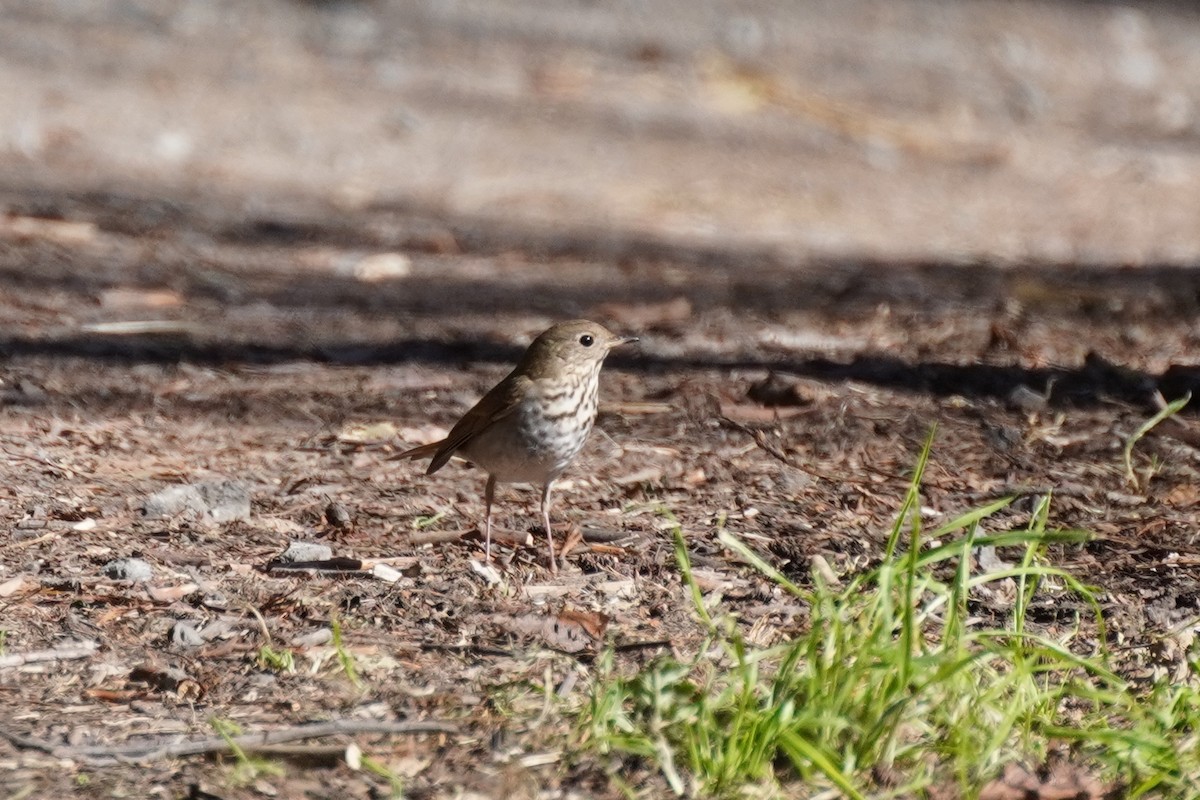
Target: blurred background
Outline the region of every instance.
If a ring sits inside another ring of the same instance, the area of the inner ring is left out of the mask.
[[[159,0],[5,2],[0,33],[0,146],[8,189],[41,184],[81,189],[141,188],[145,194],[222,193],[268,207],[279,196],[356,209],[382,206],[507,223],[523,231],[637,232],[678,242],[772,247],[794,254],[1129,261],[1192,258],[1200,242],[1196,144],[1200,135],[1200,14],[1190,4],[893,0],[654,2],[612,0],[468,0],[416,2],[263,2]]]
[[[848,0],[811,1],[459,0],[344,2],[145,0],[0,0],[0,207],[6,211],[0,245],[13,341],[43,340],[67,309],[89,337],[153,333],[111,326],[114,321],[188,318],[187,336],[296,343],[423,341],[512,324],[514,342],[554,317],[614,311],[604,303],[674,303],[643,314],[606,314],[628,328],[717,307],[803,328],[788,312],[910,307],[925,312],[950,302],[1002,314],[1054,299],[1062,290],[1091,302],[1104,281],[1136,281],[1114,308],[1194,310],[1196,295],[1188,268],[1200,253],[1200,13],[1189,3]],[[1083,345],[1062,342],[1061,361],[1078,362]],[[89,298],[55,297],[74,286]],[[1126,267],[1155,267],[1132,279]]]

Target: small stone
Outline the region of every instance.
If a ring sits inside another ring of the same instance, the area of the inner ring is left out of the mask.
[[[189,648],[203,645],[205,641],[204,637],[191,625],[185,622],[177,621],[173,626],[170,633],[170,641],[172,645]]]
[[[803,386],[797,379],[783,376],[772,371],[766,378],[752,385],[747,392],[747,398],[767,407],[800,406],[811,405],[814,401],[813,397],[806,393]]]
[[[775,477],[775,488],[786,496],[796,496],[811,488],[815,481],[811,474],[790,466],[782,466],[780,470]]]
[[[168,487],[146,498],[141,508],[143,516],[152,519],[174,516],[189,510],[200,517],[207,511],[207,506],[198,489],[191,485]]]
[[[228,638],[234,634],[234,627],[231,621],[227,618],[219,618],[207,624],[198,634],[206,641],[211,641]]]
[[[1026,385],[1022,384],[1015,387],[1006,398],[1007,405],[1012,409],[1031,413],[1045,410],[1048,404],[1048,398],[1044,395],[1037,392]]]
[[[175,516],[187,512],[199,518],[218,523],[250,519],[250,490],[243,482],[232,480],[217,480],[202,483],[168,487],[146,498],[141,509],[144,516],[151,519]]]
[[[187,685],[197,683],[183,670],[176,667],[165,666],[157,662],[151,661],[134,668],[129,675],[129,680],[147,684],[158,691],[171,692],[185,690]]]
[[[292,541],[284,552],[276,559],[282,563],[296,563],[301,562],[324,561],[332,558],[332,549],[325,544]]]
[[[217,523],[239,520],[249,520],[251,513],[251,498],[249,488],[246,484],[235,480],[222,480],[197,484],[200,493],[208,508],[207,512],[210,519]]]
[[[143,560],[134,558],[118,559],[107,563],[102,569],[103,574],[110,579],[119,580],[129,580],[135,582],[148,582],[153,576],[153,570],[150,564]]]
[[[984,573],[1000,571],[1012,568],[1014,565],[1001,559],[998,555],[995,546],[983,546],[972,549],[980,569]]]
[[[330,502],[324,510],[324,515],[326,523],[330,526],[340,530],[348,529],[352,526],[353,520],[349,510],[341,504],[336,502]]]
[[[257,794],[269,797],[279,797],[279,791],[277,787],[265,780],[258,780],[253,783],[252,787]]]
[[[375,564],[371,570],[371,575],[375,578],[386,582],[393,583],[398,581],[405,576],[402,572],[386,564]]]
[[[322,628],[302,634],[298,635],[292,638],[291,642],[293,646],[303,648],[325,645],[332,641],[332,631],[328,628]]]

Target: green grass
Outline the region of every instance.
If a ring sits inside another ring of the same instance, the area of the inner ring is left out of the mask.
[[[404,781],[384,763],[364,755],[361,758],[362,768],[387,782],[388,786],[387,797],[393,800],[402,800],[404,792]]]
[[[1161,410],[1144,423],[1126,440],[1123,450],[1123,456],[1126,478],[1130,485],[1137,489],[1144,489],[1150,478],[1157,471],[1157,467],[1154,463],[1147,471],[1145,481],[1139,481],[1133,462],[1133,451],[1136,444],[1163,421],[1177,414],[1190,402],[1191,396],[1190,392],[1183,397],[1166,404]]]
[[[345,646],[343,641],[341,623],[336,613],[331,619],[332,645],[335,651],[340,668],[353,686],[359,690],[363,690],[365,685],[359,676],[353,656]]]
[[[255,662],[262,668],[277,672],[290,673],[295,673],[295,661],[293,652],[287,649],[275,650],[267,644],[263,644],[260,648]]]
[[[247,786],[261,778],[278,777],[284,774],[283,768],[275,763],[248,753],[236,743],[235,738],[243,734],[241,727],[231,720],[214,717],[209,720],[214,729],[225,741],[234,759],[234,763],[229,772],[229,780],[233,786]]]
[[[693,579],[682,531],[675,529],[676,560],[704,642],[690,657],[663,657],[635,670],[619,668],[611,651],[598,658],[586,703],[576,711],[576,748],[603,757],[628,796],[653,796],[654,789],[629,786],[616,773],[631,758],[658,771],[677,795],[693,797],[826,797],[873,798],[921,796],[925,787],[954,788],[962,798],[972,798],[1013,759],[1039,764],[1053,743],[1069,745],[1072,760],[1099,777],[1125,785],[1127,797],[1200,797],[1200,701],[1194,660],[1189,681],[1135,687],[1112,670],[1096,591],[1046,562],[1049,545],[1084,542],[1086,533],[1048,528],[1049,497],[1041,500],[1024,528],[985,534],[985,525],[1007,500],[976,509],[928,532],[920,524],[919,486],[930,451],[927,442],[878,567],[839,586],[828,586],[815,570],[810,591],[797,586],[724,530],[718,537],[731,550],[811,610],[804,630],[771,647],[752,647],[735,617],[708,602]],[[1041,634],[1027,620],[1032,601],[1049,597],[1069,599],[1084,612]],[[1004,547],[1013,565],[981,573],[972,568],[971,550],[986,545]],[[1008,601],[1002,620],[979,619],[998,602],[976,603],[985,589]]]

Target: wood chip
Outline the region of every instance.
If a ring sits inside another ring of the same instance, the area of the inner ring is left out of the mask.
[[[25,653],[8,654],[0,656],[0,669],[16,667],[32,664],[86,658],[92,655],[98,648],[97,642],[85,640],[60,646],[56,648]]]
[[[12,595],[19,591],[27,584],[24,575],[19,575],[6,581],[0,585],[0,597],[7,597]]]
[[[183,598],[199,590],[199,585],[194,583],[187,583],[178,586],[168,587],[147,586],[146,591],[152,600],[165,603],[174,602]]]

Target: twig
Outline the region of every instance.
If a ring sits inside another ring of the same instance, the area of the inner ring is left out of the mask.
[[[364,570],[364,562],[360,559],[348,557],[330,557],[332,558],[300,561],[284,561],[278,558],[273,559],[262,568],[265,572],[312,571],[327,573],[338,572],[355,572]]]
[[[99,645],[94,641],[81,641],[68,644],[55,648],[19,654],[13,654],[0,656],[0,669],[17,667],[33,663],[40,663],[85,658],[93,654]]]
[[[625,652],[648,649],[669,648],[673,643],[669,640],[650,640],[646,641],[629,642],[615,645],[613,649],[616,652]]]
[[[754,428],[722,415],[717,417],[720,426],[747,434],[760,449],[782,463],[830,483],[845,483],[855,485],[862,485],[868,482],[859,478],[845,477],[836,477],[797,461],[789,456],[777,445],[769,441],[764,430]],[[890,472],[865,464],[862,469],[875,475],[905,484],[910,481],[910,477]],[[954,489],[927,478],[923,483],[923,486],[946,491],[954,491]]]
[[[459,541],[465,536],[474,532],[474,528],[465,530],[447,531],[425,531],[415,532],[409,535],[407,543],[413,546],[419,546],[427,544],[439,544]]]
[[[28,737],[0,728],[0,736],[19,748],[41,751],[57,758],[65,758],[97,765],[108,765],[116,763],[145,763],[193,755],[228,752],[234,747],[253,752],[287,742],[345,734],[386,734],[457,733],[456,726],[437,721],[393,722],[366,720],[333,720],[229,738],[219,736],[197,740],[169,742],[164,745],[161,741],[119,746],[67,746]]]
[[[489,647],[483,645],[461,644],[442,644],[430,642],[423,642],[419,644],[421,649],[426,651],[458,653],[493,657],[510,658],[516,656],[513,651]]]
[[[256,753],[262,756],[302,763],[326,763],[335,761],[345,756],[347,746],[342,744],[280,744],[278,745],[265,745],[256,749]]]
[[[464,530],[450,531],[421,531],[410,534],[405,543],[412,546],[456,542],[468,536],[480,536],[481,532],[476,527]],[[506,530],[497,527],[493,529],[492,538],[493,542],[500,542],[516,546],[529,546],[532,542],[532,536],[527,532]]]
[[[753,428],[723,415],[718,415],[717,419],[719,424],[723,427],[737,431],[749,436],[760,449],[787,466],[798,469],[822,480],[832,483],[841,481],[849,483],[864,483],[864,481],[845,478],[841,479],[835,478],[807,465],[799,463],[792,459],[777,445],[767,439],[765,431]]]
[[[60,536],[64,532],[61,530],[53,530],[31,539],[24,540],[7,546],[10,550],[14,550],[35,545]]]
[[[797,466],[778,446],[768,441],[764,432],[731,419],[721,414],[717,419],[721,426],[733,429],[749,436],[759,448],[787,466]]]
[[[632,531],[608,528],[604,529],[592,528],[583,528],[582,531],[583,540],[589,544],[602,543],[606,544],[631,538],[636,535],[637,531]]]
[[[23,459],[42,465],[68,478],[73,476],[73,472],[67,468],[52,462],[47,459],[28,453],[14,452],[5,448],[0,448],[0,452],[11,457]]]
[[[1049,485],[1009,483],[989,490],[969,492],[963,496],[969,502],[981,502],[1006,497],[1024,497],[1034,495],[1053,495],[1059,497],[1079,498],[1089,500],[1095,499],[1098,489],[1077,484],[1061,484],[1053,486]]]

